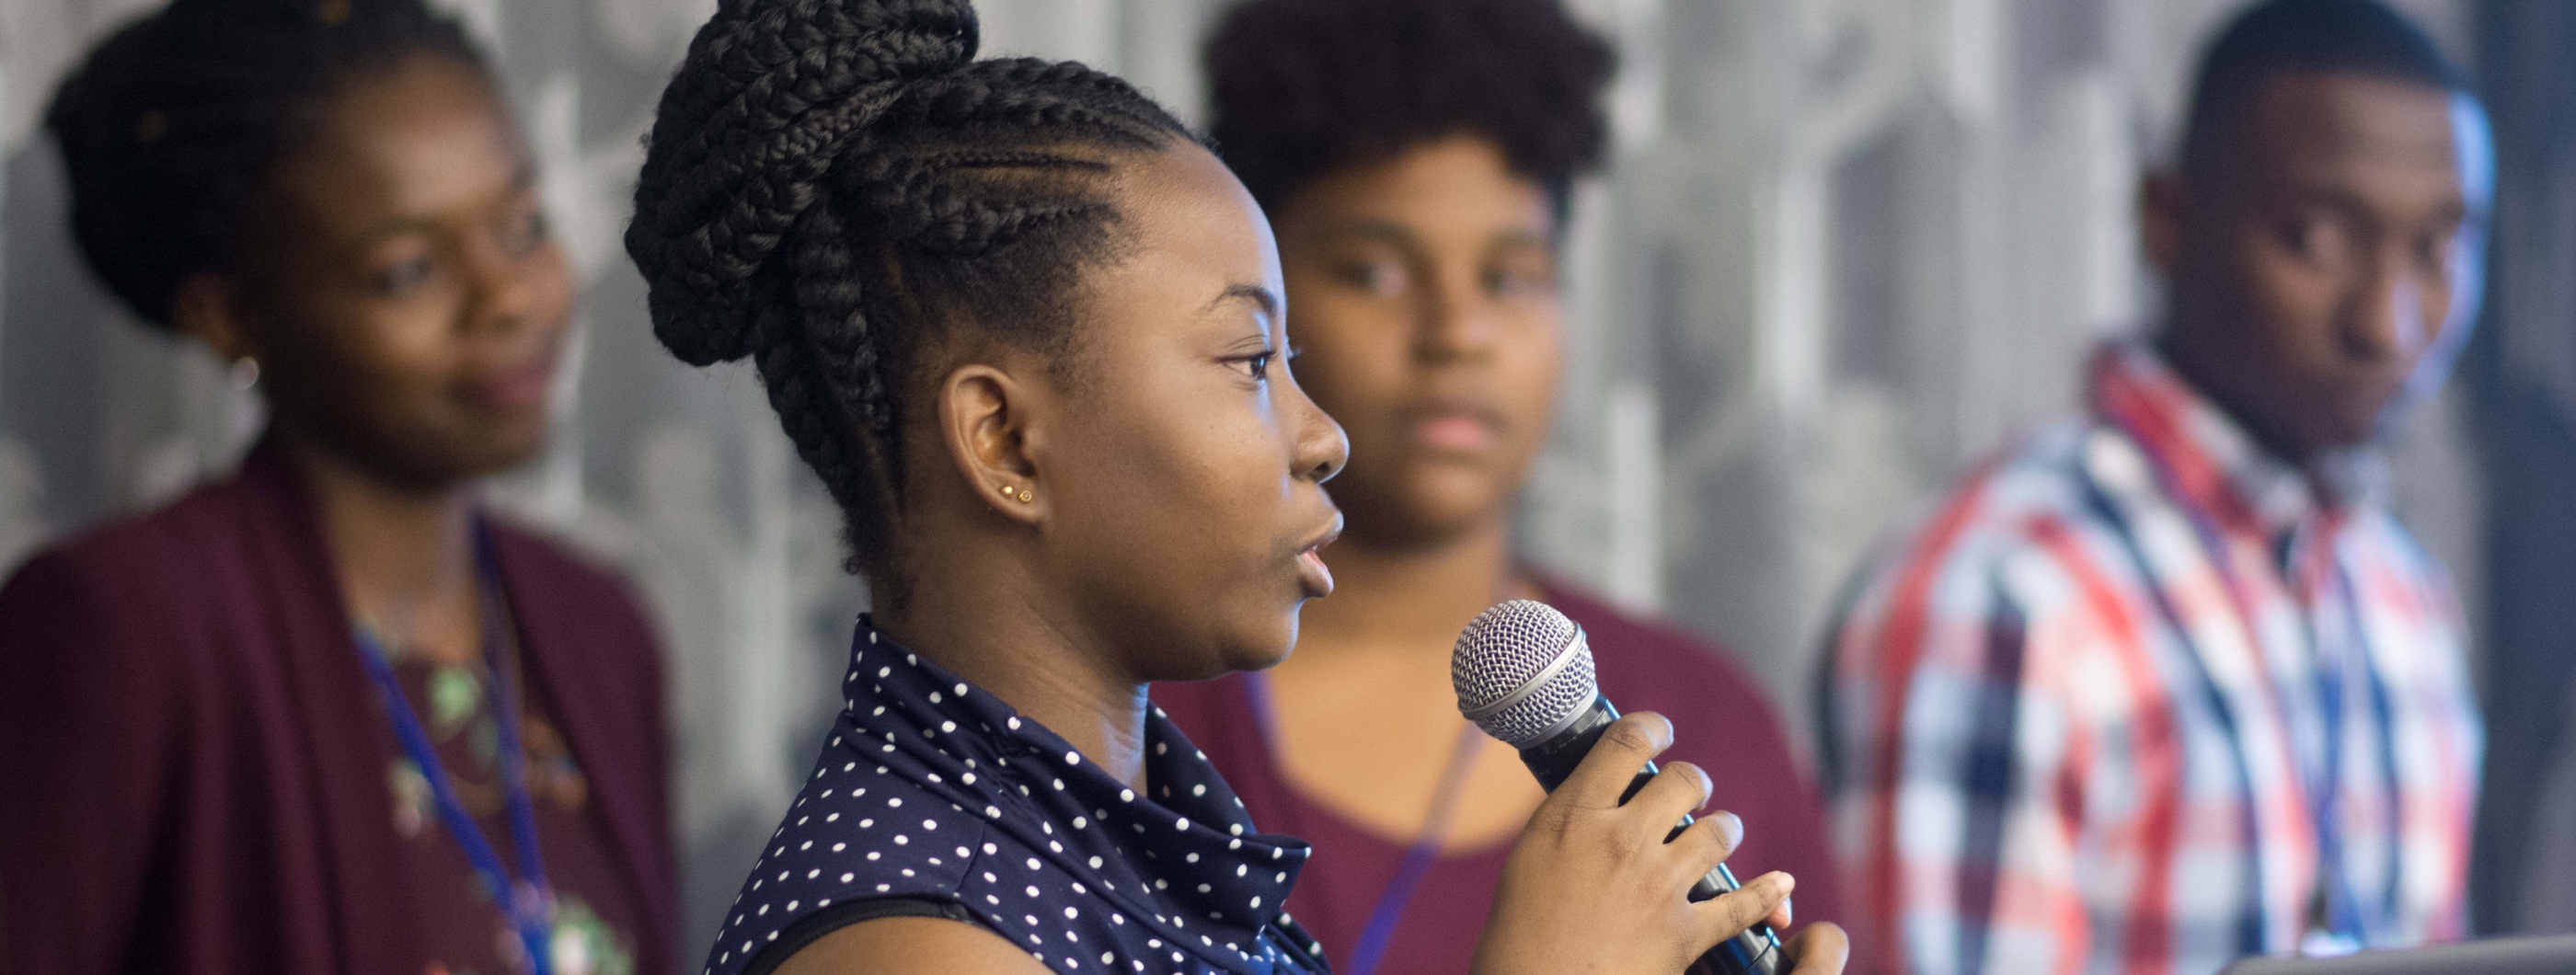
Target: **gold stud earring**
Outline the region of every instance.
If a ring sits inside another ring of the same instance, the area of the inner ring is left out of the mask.
[[[1018,491],[1017,498],[1020,502],[1026,503],[1033,500],[1033,493],[1024,488]]]

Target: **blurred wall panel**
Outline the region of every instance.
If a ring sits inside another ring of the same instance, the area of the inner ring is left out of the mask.
[[[2478,5],[2482,76],[2497,133],[2499,201],[2488,316],[2466,368],[2489,473],[2487,496],[2493,515],[2487,562],[2490,651],[2486,679],[2489,745],[2472,890],[2474,922],[2486,932],[2576,932],[2576,678],[2576,553],[2576,395],[2576,5],[2530,0],[2492,0]]]

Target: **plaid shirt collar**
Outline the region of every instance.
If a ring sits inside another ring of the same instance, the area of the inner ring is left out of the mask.
[[[2385,493],[2386,465],[2379,451],[2365,446],[2318,459],[2306,471],[2266,450],[2241,424],[2175,372],[2145,340],[2135,337],[2111,340],[2096,351],[2089,373],[2088,401],[2095,415],[2126,432],[2157,467],[2168,488],[2223,529],[2251,533],[2276,543],[2320,517],[2339,524],[2350,511],[2379,504]]]

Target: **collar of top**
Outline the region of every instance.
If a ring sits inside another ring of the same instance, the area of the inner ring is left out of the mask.
[[[2240,423],[2182,378],[2141,338],[2123,338],[2105,343],[2095,354],[2090,368],[2088,398],[2095,414],[2126,432],[2155,466],[2169,491],[2228,530],[2252,533],[2277,543],[2319,518],[2338,524],[2351,509],[2376,504],[2385,482],[2384,464],[2377,451],[2361,448],[2318,459],[2307,472],[2263,448]]]
[[[857,752],[985,820],[990,829],[1011,835],[1141,922],[1150,918],[1169,940],[1221,959],[1237,959],[1256,951],[1265,929],[1286,926],[1283,903],[1311,849],[1297,838],[1256,832],[1243,804],[1204,756],[1157,707],[1146,718],[1145,790],[1140,792],[1109,775],[1056,734],[1006,703],[895,643],[863,615],[857,628],[839,730]]]

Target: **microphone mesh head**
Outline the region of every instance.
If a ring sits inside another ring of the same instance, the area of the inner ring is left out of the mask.
[[[1528,746],[1590,705],[1597,694],[1593,659],[1579,627],[1555,608],[1532,600],[1512,600],[1488,608],[1466,627],[1454,648],[1452,674],[1461,712],[1469,715],[1488,734],[1516,748]],[[1489,715],[1474,716],[1518,693],[1523,696]]]

